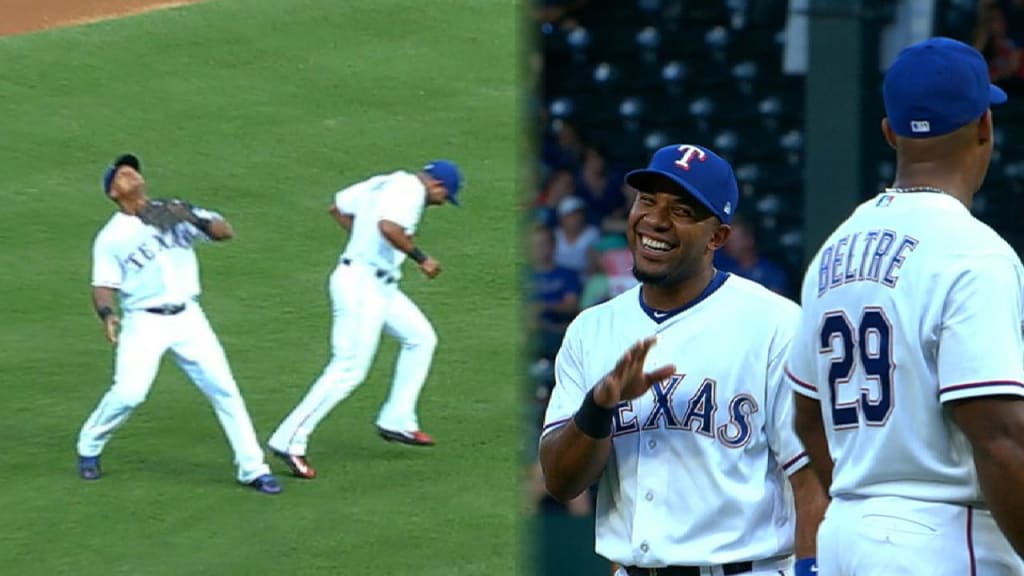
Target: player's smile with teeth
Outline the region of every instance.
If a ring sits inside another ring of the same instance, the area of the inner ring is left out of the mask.
[[[667,242],[650,237],[642,234],[638,234],[641,242],[642,246],[648,249],[659,252],[666,252],[672,249],[672,245]]]

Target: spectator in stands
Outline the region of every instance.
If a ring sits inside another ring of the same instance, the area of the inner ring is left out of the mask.
[[[625,234],[628,222],[628,214],[636,195],[636,191],[622,181],[619,189],[619,193],[622,198],[622,203],[620,208],[614,210],[608,215],[603,218],[601,225],[601,231],[606,234]]]
[[[589,275],[584,285],[579,308],[584,309],[599,304],[624,292],[636,285],[637,281],[632,272],[633,262],[632,254],[629,250],[625,235],[619,234],[605,234],[590,251],[595,272]]]
[[[536,198],[535,205],[539,210],[541,217],[546,224],[552,227],[557,225],[558,221],[557,211],[560,204],[564,199],[573,195],[575,188],[575,177],[572,169],[561,167],[552,171],[548,176],[542,189]]]
[[[1010,92],[1019,92],[1024,83],[1024,52],[1021,45],[1011,34],[1006,15],[1006,10],[1016,3],[1002,3],[995,0],[981,0],[974,35],[974,45],[984,56],[989,65],[990,80]]]
[[[589,0],[535,0],[532,14],[535,21],[543,24],[556,25],[574,25],[573,16],[588,4]]]
[[[551,229],[542,225],[536,225],[532,231],[531,238],[532,273],[533,293],[532,297],[533,311],[533,321],[539,347],[538,354],[539,358],[553,361],[568,325],[579,311],[579,300],[582,290],[582,285],[578,274],[573,270],[557,265],[554,258],[554,235]]]
[[[547,156],[546,161],[552,166],[567,167],[574,169],[581,164],[585,147],[585,143],[576,125],[563,119],[555,119],[549,124],[554,138],[553,148],[545,152]]]
[[[715,266],[723,271],[732,273],[759,283],[771,290],[788,297],[789,293],[788,279],[783,269],[777,265],[761,257],[757,245],[757,240],[753,224],[744,216],[737,213],[731,224],[732,231],[723,249],[716,253]]]
[[[564,198],[559,202],[557,210],[558,224],[554,231],[555,239],[554,261],[557,265],[575,271],[585,281],[587,274],[591,271],[588,251],[600,238],[600,230],[595,226],[586,223],[586,202],[577,196],[569,196]]]
[[[591,224],[602,228],[606,219],[624,217],[627,211],[622,190],[623,174],[609,168],[606,156],[600,148],[592,145],[585,148],[581,164],[576,174],[576,195],[587,201],[587,221]]]

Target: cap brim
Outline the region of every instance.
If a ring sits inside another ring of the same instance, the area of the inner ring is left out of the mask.
[[[723,217],[718,212],[702,194],[686,181],[669,172],[652,169],[638,169],[630,172],[626,174],[625,179],[626,183],[633,188],[642,192],[651,192],[655,183],[660,180],[663,181],[667,180],[678,186],[686,193],[692,196],[713,214],[721,219]]]
[[[990,84],[989,95],[990,103],[996,105],[1002,104],[1008,101],[1008,96],[1006,92],[998,86]]]
[[[447,199],[449,203],[450,203],[455,206],[460,206],[460,204],[456,196],[448,195]]]

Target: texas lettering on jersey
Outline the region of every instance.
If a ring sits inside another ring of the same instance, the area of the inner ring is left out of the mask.
[[[678,374],[653,385],[649,394],[654,403],[650,410],[642,411],[637,400],[619,403],[613,415],[613,438],[633,433],[658,429],[695,433],[718,441],[724,446],[730,448],[740,448],[748,442],[753,428],[751,417],[760,410],[754,396],[748,393],[740,393],[732,396],[724,407],[724,415],[720,412],[716,379],[703,378],[687,399],[683,384],[688,381],[686,374]]]
[[[119,259],[123,267],[131,271],[140,271],[149,263],[153,261],[159,253],[175,248],[189,249],[198,233],[186,226],[177,226],[172,230],[162,233],[155,233],[145,240],[141,242],[130,252]]]

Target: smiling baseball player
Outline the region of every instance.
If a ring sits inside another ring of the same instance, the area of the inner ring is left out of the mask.
[[[78,441],[79,473],[84,480],[95,480],[101,477],[100,454],[114,432],[147,397],[164,354],[170,349],[176,361],[211,402],[234,453],[238,481],[270,495],[281,492],[281,486],[271,474],[225,354],[198,301],[200,290],[198,262],[192,245],[197,241],[226,241],[233,237],[233,227],[219,214],[180,202],[152,201],[147,196],[139,158],[128,154],[120,156],[104,173],[103,191],[120,208],[100,231],[94,240],[92,280],[94,305],[110,342],[117,345],[113,384],[81,428]],[[114,311],[116,296],[119,300],[122,317]]]
[[[310,479],[317,475],[306,456],[310,436],[319,423],[366,378],[378,346],[382,330],[399,340],[401,346],[388,399],[380,409],[377,419],[378,434],[387,440],[418,446],[432,446],[435,440],[420,430],[416,409],[419,396],[426,381],[438,338],[425,314],[399,289],[402,265],[407,257],[413,259],[423,274],[432,279],[442,271],[439,262],[418,248],[412,241],[426,206],[457,205],[462,176],[457,165],[440,159],[414,173],[402,170],[378,175],[344,188],[336,194],[329,211],[339,225],[350,232],[348,242],[330,278],[329,289],[333,312],[331,339],[332,355],[328,364],[302,400],[282,422],[269,441],[270,449],[287,464],[295,476]]]
[[[599,480],[596,528],[596,552],[620,566],[619,575],[699,576],[792,574],[794,550],[799,559],[796,575],[809,574],[814,564],[814,537],[826,499],[791,425],[792,396],[784,380],[783,362],[799,310],[796,304],[750,281],[714,270],[711,257],[728,239],[730,221],[738,200],[737,184],[730,165],[705,147],[687,144],[666,146],[655,153],[647,169],[628,173],[626,182],[638,191],[629,214],[627,235],[640,285],[603,304],[585,310],[571,323],[556,360],[556,383],[547,410],[540,450],[547,489],[557,500],[568,501]]]

